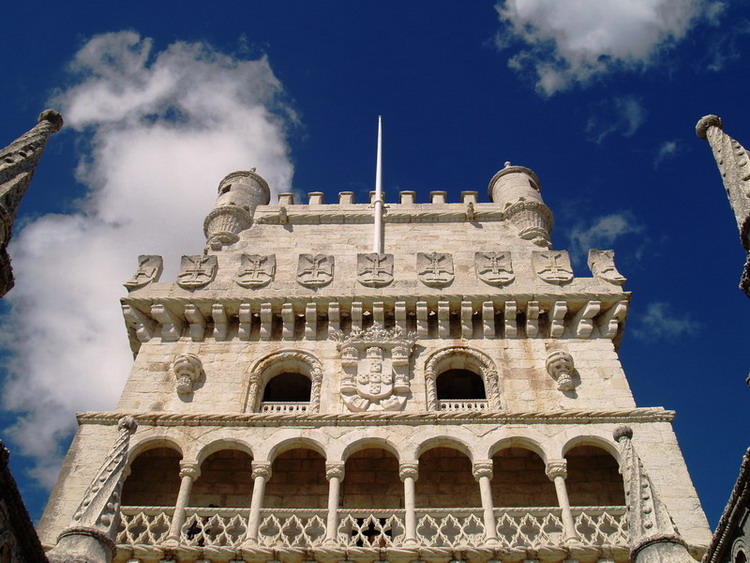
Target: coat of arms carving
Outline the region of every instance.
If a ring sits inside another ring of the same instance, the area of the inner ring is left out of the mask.
[[[187,289],[193,289],[202,287],[210,283],[214,278],[216,274],[218,266],[216,255],[187,255],[181,257],[181,266],[180,271],[177,276],[177,285]]]
[[[332,255],[318,254],[300,254],[298,262],[297,280],[301,285],[309,287],[321,287],[329,284],[333,280],[334,266],[334,258]]]
[[[247,288],[259,288],[268,285],[274,278],[276,266],[276,260],[275,255],[252,255],[242,254],[240,267],[237,272],[236,283],[241,286]]]
[[[484,282],[491,285],[501,286],[512,282],[515,278],[513,270],[510,252],[475,252],[475,265],[477,276]]]
[[[123,284],[130,291],[143,287],[153,282],[157,282],[162,274],[163,268],[163,260],[161,256],[155,255],[140,255],[138,258],[138,268],[131,279]]]
[[[367,253],[367,254],[357,254],[357,275],[359,283],[365,286],[374,287],[380,287],[388,285],[393,281],[394,259],[392,254]]]
[[[347,407],[353,412],[376,411],[394,411],[403,409],[410,391],[409,378],[409,363],[416,336],[397,327],[392,330],[387,330],[377,324],[365,330],[353,329],[349,335],[339,332],[332,334],[331,338],[338,341],[337,348],[340,352],[342,369],[340,388],[342,398]]]
[[[533,263],[535,271],[540,278],[549,283],[562,284],[570,282],[574,276],[568,253],[565,251],[535,251],[533,254]]]
[[[614,250],[602,250],[590,249],[588,257],[588,264],[591,271],[594,276],[602,279],[610,283],[618,285],[623,285],[627,280],[617,269],[614,262]]]
[[[417,255],[417,270],[418,278],[426,285],[435,287],[446,286],[453,282],[454,278],[454,269],[452,255],[447,253],[436,252],[426,253],[419,252]]]

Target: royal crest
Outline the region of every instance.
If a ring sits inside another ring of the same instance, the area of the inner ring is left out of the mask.
[[[394,261],[392,254],[367,253],[367,254],[357,254],[357,275],[359,283],[365,286],[372,287],[380,287],[388,285],[393,281]]]
[[[588,257],[588,264],[591,271],[594,276],[602,279],[610,283],[618,285],[622,285],[628,280],[620,274],[615,265],[614,260],[614,250],[602,250],[590,249]]]
[[[491,285],[501,286],[512,282],[515,278],[512,265],[510,252],[475,252],[475,265],[477,276],[484,282]]]
[[[320,254],[300,254],[298,262],[297,280],[301,285],[309,287],[321,287],[329,284],[333,280],[334,264],[334,257],[330,255]]]
[[[140,255],[138,258],[138,268],[131,279],[123,284],[130,291],[143,287],[153,282],[157,282],[162,274],[163,268],[163,260],[161,256],[155,255]]]
[[[392,411],[403,409],[410,391],[409,380],[409,362],[415,339],[413,333],[406,333],[398,327],[392,330],[387,330],[377,324],[366,330],[354,329],[348,336],[340,331],[332,334],[331,338],[338,341],[337,348],[340,352],[342,369],[340,390],[343,401],[351,411],[356,412],[385,410]]]
[[[241,264],[236,277],[236,283],[241,286],[247,288],[259,288],[268,285],[273,279],[275,274],[276,262],[275,255],[254,255],[241,254]]]
[[[202,287],[213,281],[217,270],[217,257],[214,255],[191,255],[189,256],[182,256],[181,263],[181,268],[177,278],[177,285],[187,289],[193,289]]]
[[[562,284],[570,282],[574,276],[567,251],[537,251],[533,253],[533,263],[536,274],[543,280],[549,283]]]
[[[418,278],[426,285],[436,287],[444,286],[453,282],[454,278],[454,271],[452,255],[447,253],[434,252],[430,253],[423,253],[417,253],[417,270]]]

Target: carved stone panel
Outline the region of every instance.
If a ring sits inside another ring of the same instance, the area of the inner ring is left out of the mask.
[[[308,287],[321,287],[327,285],[332,281],[334,272],[334,257],[330,255],[320,254],[300,254],[298,263],[297,280],[301,285]]]
[[[453,282],[454,278],[454,269],[452,255],[448,253],[435,252],[429,253],[420,253],[417,253],[417,272],[419,280],[426,285],[435,287],[446,286]]]
[[[143,287],[153,282],[157,282],[162,274],[163,268],[163,260],[161,256],[155,255],[140,255],[138,258],[138,268],[131,279],[123,284],[130,291]]]
[[[477,276],[484,282],[491,285],[500,286],[505,285],[513,281],[515,277],[513,270],[510,252],[507,251],[503,252],[475,252],[475,265]]]
[[[565,251],[537,251],[533,253],[533,263],[536,274],[543,280],[549,283],[560,284],[571,282],[574,276],[568,253]]]
[[[240,267],[237,272],[236,283],[241,286],[247,288],[259,288],[268,285],[274,278],[276,266],[276,259],[275,255],[252,255],[242,254]]]
[[[622,285],[627,281],[625,277],[620,274],[615,265],[614,260],[614,250],[602,250],[590,249],[588,257],[588,264],[591,271],[594,276],[602,279],[610,283],[618,285]]]
[[[210,283],[215,277],[218,268],[217,257],[213,255],[191,255],[189,256],[182,256],[181,263],[181,268],[177,278],[177,284],[181,287],[188,289],[193,289],[202,287]]]
[[[340,332],[332,334],[331,338],[338,341],[337,348],[340,353],[342,369],[340,388],[342,398],[347,407],[353,412],[374,411],[394,411],[403,409],[410,391],[409,378],[409,363],[415,340],[413,333],[406,333],[398,327],[389,331],[376,324],[366,330],[354,329],[348,336]]]
[[[367,254],[357,254],[357,275],[359,283],[365,286],[372,287],[380,287],[389,285],[393,281],[394,263],[394,259],[392,254],[367,253]]]

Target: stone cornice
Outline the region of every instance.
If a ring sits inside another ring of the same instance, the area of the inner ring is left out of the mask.
[[[271,414],[257,413],[229,414],[195,414],[132,412],[94,412],[78,413],[77,418],[79,424],[115,425],[125,414],[134,417],[141,427],[192,426],[249,427],[255,426],[286,427],[311,426],[378,426],[409,425],[504,424],[581,424],[659,422],[672,422],[676,412],[658,407],[600,410],[583,410],[563,409],[546,412],[519,412],[515,413],[487,412],[466,413],[460,412],[366,413],[325,414],[319,413]]]

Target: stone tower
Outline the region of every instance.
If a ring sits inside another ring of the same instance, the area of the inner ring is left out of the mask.
[[[444,191],[432,191],[429,203],[418,203],[415,192],[403,190],[385,214],[384,253],[372,253],[373,211],[370,202],[355,202],[353,192],[340,192],[338,202],[325,204],[323,192],[311,192],[305,204],[284,192],[273,205],[268,185],[255,170],[231,173],[219,185],[218,201],[204,223],[207,242],[204,254],[183,256],[176,281],[160,282],[162,257],[142,255],[122,306],[135,361],[116,411],[79,414],[79,429],[41,523],[41,535],[53,561],[370,562],[457,561],[688,561],[700,557],[711,536],[671,427],[673,411],[636,407],[617,353],[630,300],[611,251],[590,251],[591,276],[575,277],[567,252],[551,247],[552,213],[542,200],[540,181],[529,168],[507,164],[489,182],[489,202],[479,202],[477,191],[463,191],[459,202],[448,202]]]

